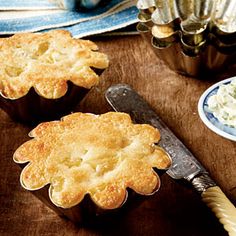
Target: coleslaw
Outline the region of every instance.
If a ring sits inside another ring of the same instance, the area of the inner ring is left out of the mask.
[[[228,84],[224,84],[220,85],[218,90],[217,93],[210,97],[208,101],[208,105],[209,109],[218,120],[222,123],[229,126],[236,127],[236,79],[234,79]]]

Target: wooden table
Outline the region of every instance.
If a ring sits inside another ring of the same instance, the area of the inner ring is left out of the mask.
[[[45,236],[64,235],[121,235],[190,236],[222,236],[227,234],[210,210],[202,203],[199,195],[190,188],[171,179],[165,173],[162,177],[162,186],[159,192],[153,197],[146,201],[136,208],[127,212],[111,224],[96,228],[77,226],[59,217],[31,194],[20,187],[19,181],[20,169],[12,160],[13,153],[20,144],[29,139],[27,135],[31,128],[12,121],[1,109],[0,114],[0,138],[1,142],[0,157],[0,235],[41,235]],[[104,92],[110,85],[122,82],[130,84],[136,90],[147,100],[166,123],[195,155],[209,171],[231,200],[236,204],[236,147],[235,143],[218,136],[204,126],[198,115],[197,108],[197,103],[204,90],[212,84],[214,80],[205,81],[181,76],[170,70],[163,62],[156,58],[153,52],[139,36],[94,39],[102,51],[108,54],[110,59],[110,66],[102,75],[100,84],[92,90],[77,108],[76,111],[90,112],[100,114],[111,110],[104,98]],[[219,79],[225,78],[228,74],[224,74]]]

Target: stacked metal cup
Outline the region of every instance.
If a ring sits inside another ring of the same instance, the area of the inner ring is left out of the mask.
[[[138,0],[137,5],[139,12],[137,29],[152,46],[157,56],[164,61],[170,68],[179,73],[191,76],[198,76],[206,72],[218,72],[223,71],[228,65],[236,63],[236,0],[147,0]]]

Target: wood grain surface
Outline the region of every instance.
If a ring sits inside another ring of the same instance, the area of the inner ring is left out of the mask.
[[[67,220],[61,218],[31,194],[22,188],[19,183],[20,168],[12,160],[12,156],[17,147],[29,139],[27,135],[31,128],[11,120],[4,112],[0,109],[0,222],[0,236],[23,235],[41,235],[45,236],[62,235],[70,236],[75,235],[87,236],[92,235],[126,235],[185,236],[223,236],[227,234],[210,210],[202,203],[199,195],[188,186],[174,181],[165,174],[161,177],[162,181],[162,186],[159,192],[135,208],[126,212],[111,222],[89,227],[75,225]],[[229,75],[229,71],[217,78],[194,79],[179,75],[168,69],[164,63],[157,58],[140,36],[127,36],[114,38],[100,38],[92,39],[99,45],[100,50],[108,54],[110,61],[110,66],[102,75],[100,84],[90,92],[76,109],[78,111],[89,112],[99,114],[111,110],[104,98],[104,92],[110,85],[121,82],[128,83],[141,94],[174,132],[195,155],[209,171],[216,182],[220,185],[232,202],[236,205],[236,144],[217,135],[204,126],[198,115],[197,104],[200,96],[206,88],[218,80],[225,78]]]

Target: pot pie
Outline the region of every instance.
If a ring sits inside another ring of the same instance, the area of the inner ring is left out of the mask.
[[[99,82],[99,75],[94,72],[94,69],[103,70],[108,67],[108,58],[104,53],[97,52],[98,48],[92,41],[72,38],[69,32],[64,30],[54,30],[44,33],[25,33],[17,34],[11,37],[0,39],[0,103],[1,107],[13,117],[23,120],[31,121],[34,118],[41,120],[50,119],[56,115],[59,117],[63,114],[64,109],[69,109],[79,102],[91,88]]]
[[[62,211],[82,204],[83,200],[88,195],[93,203],[100,209],[114,209],[118,208],[126,201],[128,188],[141,195],[150,195],[156,192],[160,186],[160,180],[153,168],[164,169],[168,168],[171,162],[169,157],[164,150],[156,145],[160,138],[159,131],[150,125],[144,124],[133,124],[129,115],[125,113],[113,112],[110,112],[100,115],[81,113],[75,113],[65,116],[59,121],[45,122],[40,124],[30,132],[29,136],[33,138],[22,145],[15,151],[13,159],[17,164],[25,164],[20,177],[21,184],[25,189],[36,192],[49,185],[48,193],[51,203]]]

